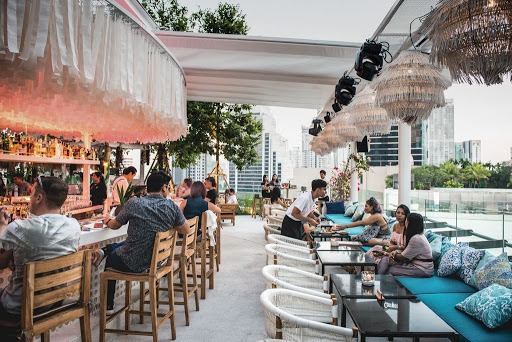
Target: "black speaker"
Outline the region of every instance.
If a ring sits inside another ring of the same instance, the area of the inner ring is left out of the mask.
[[[358,153],[361,152],[369,152],[370,150],[369,140],[367,136],[364,136],[364,137],[361,142],[357,142],[356,145],[357,145],[356,148]]]

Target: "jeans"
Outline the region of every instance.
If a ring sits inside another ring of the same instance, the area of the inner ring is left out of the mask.
[[[107,257],[105,265],[105,269],[112,268],[122,272],[133,272],[121,259],[117,253],[117,249],[125,244],[125,240],[124,242],[110,244],[103,248],[104,253]],[[116,280],[108,280],[107,297],[107,308],[113,308],[116,286]]]

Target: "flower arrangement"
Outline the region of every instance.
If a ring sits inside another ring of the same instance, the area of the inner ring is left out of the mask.
[[[362,171],[369,171],[369,166],[367,161],[362,154],[351,154],[346,161],[343,162],[341,168],[334,167],[333,171],[333,175],[330,179],[329,183],[331,188],[331,201],[344,201],[349,199],[350,193],[350,183],[351,175],[356,171],[359,178]],[[354,168],[350,167],[350,160],[354,160],[355,164]]]

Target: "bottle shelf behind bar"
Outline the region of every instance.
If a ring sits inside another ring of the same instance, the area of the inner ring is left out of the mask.
[[[39,163],[43,164],[47,163],[48,164],[77,164],[100,165],[100,161],[98,160],[77,159],[57,158],[39,157],[18,155],[0,154],[0,161],[15,162],[24,162]]]

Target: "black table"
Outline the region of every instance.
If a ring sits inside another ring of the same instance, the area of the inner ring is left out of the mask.
[[[332,247],[330,241],[322,241],[318,242],[313,242],[312,244],[313,248],[317,251],[355,251],[360,252],[363,250],[358,246],[353,245],[347,246],[343,246]]]
[[[380,290],[383,296],[387,299],[416,299],[415,295],[405,288],[401,283],[397,282],[393,276],[388,274],[383,275],[375,274],[375,284],[372,286],[368,286],[362,285],[361,275],[345,274],[332,274],[330,279],[340,304],[339,309],[341,318],[340,322],[342,326],[346,326],[346,309],[343,303],[343,298],[364,298],[375,299],[376,297],[377,290]]]
[[[325,241],[334,238],[349,240],[351,239],[350,235],[346,231],[326,232],[321,231],[321,230],[316,229],[310,233],[310,235],[314,241],[314,239],[318,239],[321,241]]]
[[[371,266],[376,267],[376,264],[374,260],[366,255],[362,250],[358,252],[359,251],[318,251],[317,249],[316,253],[320,262],[322,266],[321,272],[322,271],[321,275],[323,275],[325,270],[325,266],[362,266],[360,267]]]
[[[379,302],[375,299],[359,298],[348,298],[344,297],[343,303],[358,329],[361,336],[361,342],[365,342],[366,337],[412,337],[414,341],[419,341],[419,337],[440,338],[448,338],[452,341],[458,341],[459,335],[435,313],[419,300],[411,299],[389,299]]]

